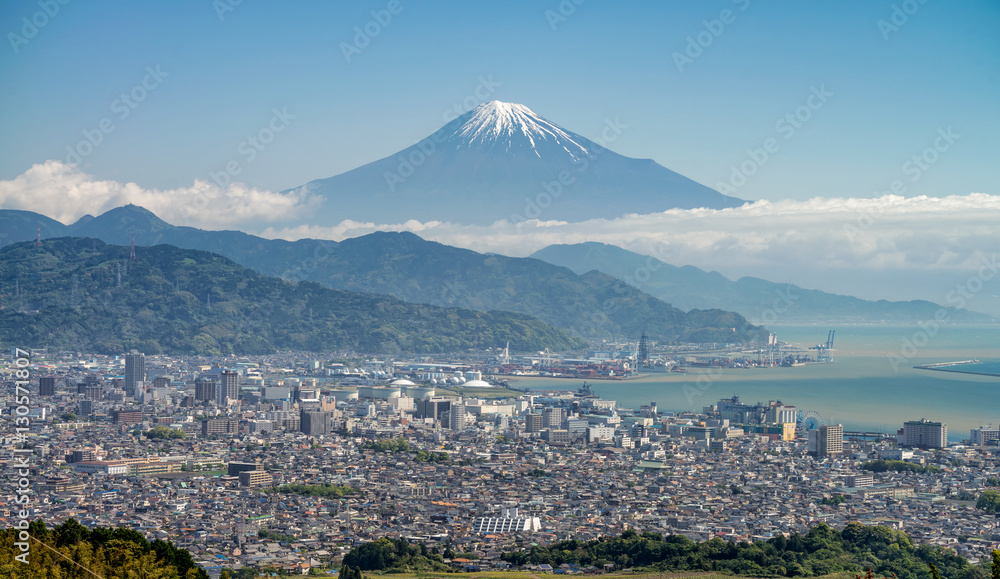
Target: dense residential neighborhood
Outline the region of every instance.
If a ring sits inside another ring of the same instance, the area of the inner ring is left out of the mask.
[[[125,526],[190,550],[197,563],[212,575],[226,568],[277,569],[298,574],[335,565],[351,548],[384,537],[428,544],[449,555],[443,563],[466,569],[507,568],[501,553],[530,545],[613,536],[629,530],[682,535],[694,540],[756,541],[808,530],[821,522],[839,530],[853,521],[905,531],[916,542],[946,547],[975,564],[1000,546],[997,514],[976,507],[976,498],[1000,481],[999,447],[986,429],[979,442],[926,449],[904,447],[895,439],[823,441],[844,433],[826,424],[812,432],[796,432],[795,408],[772,401],[750,406],[733,397],[688,414],[660,411],[654,403],[628,410],[593,395],[585,384],[576,391],[518,391],[490,384],[479,370],[453,371],[451,365],[411,362],[323,363],[299,356],[214,360],[134,355],[121,357],[50,356],[32,366],[30,433],[19,437],[11,420],[4,429],[3,447],[30,449],[32,516],[52,526],[71,518],[87,526]],[[0,525],[11,526],[17,507],[5,497]],[[870,469],[882,459],[909,466],[907,470]],[[5,416],[17,405],[9,388]],[[8,474],[19,459],[4,457]]]

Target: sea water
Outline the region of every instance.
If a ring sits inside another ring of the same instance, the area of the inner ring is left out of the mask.
[[[615,400],[620,407],[637,408],[654,400],[661,411],[699,410],[722,399],[738,395],[744,404],[774,400],[819,414],[826,424],[843,424],[846,431],[875,431],[895,433],[906,421],[924,418],[947,424],[949,440],[956,442],[968,437],[970,430],[984,424],[1000,425],[1000,377],[915,369],[917,365],[976,359],[986,368],[1000,368],[1000,326],[913,325],[803,326],[772,326],[779,340],[804,348],[826,342],[828,330],[836,330],[832,363],[781,368],[737,369],[692,369],[688,374],[656,373],[624,381],[592,381],[592,390],[602,398]],[[513,385],[535,389],[577,389],[583,381],[548,378],[526,378],[514,380]],[[979,371],[971,365],[957,368]]]

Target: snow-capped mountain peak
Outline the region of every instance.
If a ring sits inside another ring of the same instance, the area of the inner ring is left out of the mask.
[[[491,100],[452,119],[439,130],[401,151],[334,177],[313,181],[306,185],[310,192],[326,200],[325,210],[315,217],[324,219],[322,225],[334,225],[345,219],[383,223],[402,223],[413,218],[420,221],[446,221],[457,224],[492,224],[501,219],[513,223],[531,219],[574,221],[613,217],[627,213],[652,213],[674,208],[719,208],[740,206],[744,201],[721,194],[647,159],[628,158],[546,119],[524,105]]]
[[[491,101],[477,107],[458,120],[464,121],[455,132],[455,137],[470,145],[483,145],[494,146],[502,141],[507,149],[517,137],[526,138],[536,155],[540,156],[537,150],[540,141],[558,145],[573,157],[588,153],[587,148],[580,143],[580,138],[545,119],[524,105],[497,101]]]

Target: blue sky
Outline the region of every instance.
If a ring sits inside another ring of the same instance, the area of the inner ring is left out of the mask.
[[[444,111],[474,94],[482,76],[498,84],[489,97],[523,104],[568,129],[596,139],[607,118],[617,118],[629,127],[611,147],[624,155],[651,159],[714,188],[768,138],[777,137],[781,148],[734,195],[747,199],[802,200],[814,197],[871,197],[902,177],[906,160],[925,151],[948,126],[959,137],[914,181],[907,178],[905,196],[1000,193],[996,162],[1000,141],[1000,5],[994,1],[830,1],[582,2],[562,1],[565,20],[551,21],[561,2],[403,2],[385,26],[373,24],[372,11],[386,11],[388,0],[348,2],[242,2],[221,15],[212,0],[68,2],[53,16],[41,16],[45,2],[11,0],[0,6],[0,71],[0,179],[13,179],[39,162],[67,159],[67,150],[108,118],[114,127],[79,165],[94,177],[154,188],[185,187],[226,165],[244,139],[268,125],[276,108],[295,116],[238,176],[251,186],[276,191],[331,176],[401,150],[442,126]],[[813,88],[832,93],[786,141],[775,124],[807,103]],[[367,25],[379,33],[348,62],[341,46]],[[124,119],[119,97],[145,82],[153,87]],[[679,69],[675,58],[697,35],[712,41]],[[43,24],[27,39],[23,18]],[[147,66],[166,74],[157,81],[147,79]],[[897,29],[880,29],[879,20],[891,23],[895,6]],[[724,9],[732,11],[719,28]]]

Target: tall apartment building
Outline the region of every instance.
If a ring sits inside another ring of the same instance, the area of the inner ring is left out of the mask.
[[[195,400],[200,403],[209,402],[216,399],[216,383],[210,379],[204,378],[199,378],[195,380]]]
[[[44,376],[39,379],[39,396],[55,396],[55,377],[51,376]]]
[[[125,355],[125,390],[126,394],[134,397],[138,395],[137,388],[141,388],[145,379],[144,354],[138,352],[133,349],[132,353]]]
[[[230,371],[225,371],[220,375],[220,379],[216,387],[217,403],[221,406],[227,405],[229,400],[237,400],[239,396],[238,377],[238,373]]]
[[[525,416],[525,427],[527,432],[540,432],[543,427],[543,416],[540,414],[530,413]]]
[[[897,442],[902,447],[913,447],[922,449],[943,448],[947,447],[947,425],[939,422],[933,422],[922,418],[918,421],[905,421],[903,427],[897,434]]]
[[[823,425],[816,429],[809,431],[808,446],[809,453],[819,457],[824,457],[836,455],[843,453],[843,426],[839,425]]]
[[[466,427],[467,412],[466,407],[461,404],[452,404],[449,413],[449,428],[453,430],[462,430]]]

